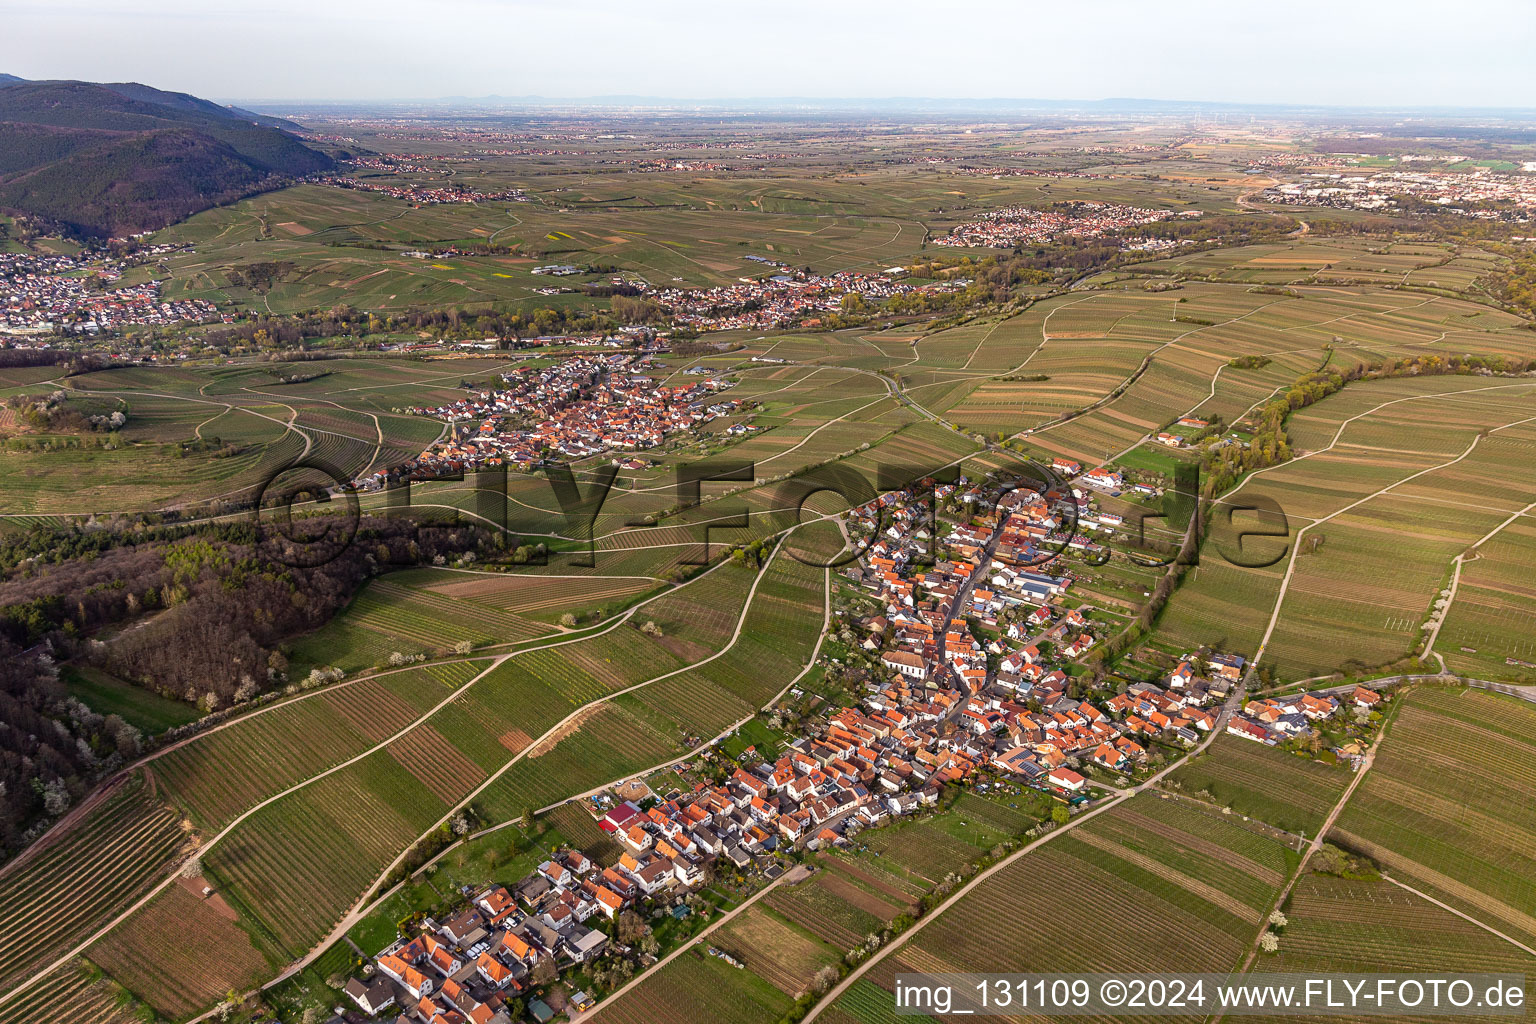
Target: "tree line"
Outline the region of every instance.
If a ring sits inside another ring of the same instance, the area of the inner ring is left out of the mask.
[[[401,314],[382,315],[342,305],[326,310],[287,316],[260,314],[242,322],[209,330],[201,337],[211,347],[226,351],[234,349],[287,350],[302,348],[307,342],[335,338],[366,340],[374,336],[413,334],[440,341],[501,339],[503,347],[514,347],[518,341],[543,335],[608,331],[625,321],[622,316],[560,308],[541,308],[527,312],[469,312],[456,308],[411,310]],[[640,314],[635,322],[654,318],[654,304],[616,294],[611,300],[617,312],[620,301],[639,302],[639,306],[626,305],[622,312]]]
[[[94,524],[58,531],[38,528],[0,544],[0,848],[25,842],[28,823],[63,811],[97,779],[141,752],[144,736],[117,716],[101,716],[66,693],[54,659],[93,666],[157,693],[214,712],[289,683],[286,641],[322,625],[346,605],[366,579],[392,566],[428,563],[473,552],[494,555],[505,542],[472,525],[421,529],[407,519],[365,517],[352,544],[325,565],[295,569],[299,553],[291,544],[262,537],[251,523],[204,524],[190,527]]]
[[[1254,416],[1256,423],[1248,448],[1236,444],[1212,445],[1202,453],[1202,492],[1210,498],[1230,490],[1245,474],[1289,460],[1293,455],[1285,425],[1291,413],[1313,404],[1358,380],[1425,375],[1470,374],[1514,375],[1526,373],[1536,366],[1536,360],[1507,357],[1421,355],[1308,373],[1297,379],[1285,392],[1267,401]]]
[[[116,715],[101,716],[67,695],[52,657],[42,649],[27,650],[8,638],[0,637],[0,854],[7,854],[31,840],[27,827],[44,815],[55,816],[63,812],[86,791],[92,780],[138,755],[144,741],[139,731]]]
[[[392,566],[422,564],[475,551],[490,556],[504,543],[484,530],[468,526],[424,530],[404,518],[366,517],[359,522],[355,539],[333,559],[315,567],[294,567],[305,560],[305,551],[292,542],[261,535],[252,523],[209,524],[188,528],[177,538],[139,543],[131,533],[104,549],[46,566],[25,563],[0,584],[0,634],[17,645],[46,645],[172,699],[185,700],[210,712],[287,682],[283,641],[321,626],[348,602],[365,580]],[[106,640],[90,638],[104,627],[131,624]]]

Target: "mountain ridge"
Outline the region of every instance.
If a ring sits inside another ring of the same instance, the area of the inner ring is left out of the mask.
[[[79,235],[116,236],[158,229],[194,213],[296,178],[334,168],[334,157],[305,143],[291,122],[136,83],[102,84],[70,80],[27,81],[8,75],[0,80],[0,210],[38,218]]]

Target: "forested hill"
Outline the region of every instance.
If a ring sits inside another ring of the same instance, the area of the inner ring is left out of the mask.
[[[0,78],[0,209],[44,219],[81,234],[118,236],[159,228],[201,210],[246,195],[278,180],[326,170],[335,165],[331,156],[307,145],[290,131],[291,123],[134,83],[106,85],[74,81],[32,82]]]
[[[302,132],[302,127],[295,122],[230,106],[225,106],[185,93],[169,92],[138,83],[108,83],[103,87],[129,99],[152,103],[181,110],[203,113],[223,118],[234,117],[244,121],[292,132]]]

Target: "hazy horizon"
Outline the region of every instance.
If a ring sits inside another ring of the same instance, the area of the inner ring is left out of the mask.
[[[3,70],[22,77],[130,81],[227,100],[257,102],[427,102],[456,97],[545,97],[569,100],[629,96],[688,102],[829,98],[869,102],[899,98],[944,101],[1023,100],[1093,102],[1100,97],[1241,105],[1401,108],[1536,108],[1536,74],[1529,56],[1536,41],[1536,15],[1516,0],[1468,0],[1449,21],[1442,5],[1422,1],[1338,3],[1320,15],[1176,0],[1155,7],[1130,0],[1104,0],[1090,14],[1037,3],[984,3],[958,17],[906,0],[818,4],[792,0],[766,11],[662,0],[642,9],[608,0],[567,3],[441,0],[428,9],[394,0],[338,0],[324,5],[274,0],[260,10],[207,7],[187,0],[53,4],[0,2],[11,40]],[[253,40],[250,50],[232,59],[231,41]]]

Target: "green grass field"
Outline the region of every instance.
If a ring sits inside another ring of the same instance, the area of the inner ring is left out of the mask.
[[[194,706],[166,698],[92,668],[71,666],[64,670],[63,675],[67,691],[100,715],[115,714],[149,734],[153,734],[194,721],[201,717],[201,712]]]

